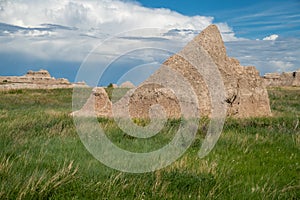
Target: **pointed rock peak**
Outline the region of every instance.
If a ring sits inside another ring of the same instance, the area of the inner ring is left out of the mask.
[[[193,42],[197,42],[196,43],[201,45],[213,58],[219,57],[220,58],[225,58],[226,56],[226,51],[224,43],[220,32],[217,26],[212,24],[213,25],[210,25],[206,28],[197,36],[193,39]]]
[[[196,42],[204,42],[205,40],[208,41],[210,40],[218,42],[223,42],[221,34],[217,26],[213,24],[211,25],[210,25],[202,31],[199,35],[195,37],[193,41]]]

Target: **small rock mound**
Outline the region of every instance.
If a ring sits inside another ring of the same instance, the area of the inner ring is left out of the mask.
[[[72,115],[81,116],[91,116],[95,115],[98,117],[111,117],[112,115],[112,104],[104,88],[100,87],[95,87],[92,92],[92,93],[82,108],[78,111],[73,112]]]
[[[129,81],[127,81],[123,83],[118,87],[123,88],[135,88],[136,86],[132,83]]]

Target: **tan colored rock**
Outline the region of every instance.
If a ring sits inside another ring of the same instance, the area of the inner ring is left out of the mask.
[[[111,117],[112,115],[112,104],[104,88],[100,87],[95,87],[92,92],[92,93],[82,108],[78,111],[73,112],[72,115],[81,116],[91,116],[95,115],[98,117]]]
[[[247,67],[241,66],[238,60],[227,56],[225,46],[220,33],[218,29],[215,25],[212,25],[207,28],[198,36],[193,40],[198,43],[206,50],[218,67],[221,73],[226,90],[227,94],[227,98],[225,100],[228,105],[228,115],[236,117],[248,117],[269,116],[271,113],[269,104],[269,100],[267,91],[260,76],[258,71],[253,67]]]
[[[26,75],[24,76],[29,77],[31,77],[40,78],[38,77],[43,78],[51,78],[51,77],[50,73],[46,70],[40,69],[42,70],[36,71],[31,71],[33,70],[28,71]]]
[[[215,74],[207,74],[211,77],[204,77],[199,72],[200,68],[211,67],[202,63],[214,63],[220,72],[225,87],[226,93],[225,98],[216,100],[228,105],[228,115],[235,117],[254,117],[267,116],[271,115],[268,94],[263,81],[255,67],[242,67],[237,59],[227,57],[225,46],[220,33],[218,29],[215,25],[211,25],[198,35],[177,54],[172,56],[164,62],[162,67],[159,69],[136,89],[131,90],[120,100],[114,104],[114,112],[119,116],[123,116],[121,111],[125,111],[128,105],[129,113],[123,112],[126,118],[129,114],[131,118],[148,118],[150,108],[158,104],[164,108],[166,115],[170,118],[177,118],[181,116],[188,117],[194,117],[188,113],[199,112],[201,116],[210,116],[212,111],[212,107],[210,91],[205,80],[209,79],[214,80]],[[206,60],[196,66],[191,65],[190,60],[185,59],[184,55],[196,60],[198,56]],[[163,87],[164,84],[170,87]],[[195,101],[198,105],[195,106]]]
[[[201,116],[210,116],[212,107],[211,106],[210,95],[208,87],[203,78],[194,67],[185,59],[181,55],[186,55],[190,54],[197,55],[197,46],[195,49],[195,44],[201,46],[208,53],[212,60],[217,66],[222,76],[226,91],[226,99],[220,100],[228,104],[228,115],[235,117],[252,117],[267,116],[271,115],[268,94],[263,82],[257,70],[253,67],[247,67],[241,66],[238,60],[227,56],[225,47],[220,33],[218,29],[215,25],[211,25],[201,33],[180,52],[177,54],[172,56],[164,62],[164,64],[179,73],[191,84],[198,98],[199,107]],[[147,101],[141,100],[144,93],[150,93],[145,91],[134,95],[132,98],[131,115],[135,117],[143,117],[148,114],[148,110],[140,108],[146,108],[153,104],[158,103],[156,99],[161,99],[161,97],[156,97],[155,93],[152,93],[153,98],[151,103],[147,95]],[[174,110],[176,118],[178,116],[180,109],[179,107],[175,108],[174,98],[169,96],[169,104],[167,101],[162,103],[163,105],[167,105]],[[160,68],[148,80],[154,80],[157,75],[162,73]],[[152,91],[155,91],[157,88],[153,86]],[[177,82],[175,78],[173,82]],[[168,99],[168,97],[164,97],[164,99]],[[148,81],[147,79],[144,84]]]
[[[87,86],[84,82],[76,83],[70,83],[68,79],[63,78],[55,79],[55,78],[51,76],[49,72],[45,70],[41,70],[36,72],[34,71],[29,71],[23,76],[0,76],[0,90],[4,90],[23,89],[49,89],[66,88],[83,87],[87,87]]]
[[[129,81],[127,81],[123,83],[118,87],[123,88],[135,88],[136,86],[132,83]]]
[[[88,85],[83,81],[79,81],[81,82],[77,82],[72,84],[74,88],[75,87],[88,87]]]
[[[156,87],[153,85],[145,85],[140,87],[135,90],[133,89],[128,92],[124,97],[113,105],[115,110],[114,116],[118,117],[133,118],[149,118],[149,112],[151,109],[151,107],[158,104],[164,108],[166,113],[166,117],[171,118],[180,118],[181,114],[178,104],[177,98],[172,91],[166,88],[162,88],[158,86]]]
[[[283,87],[296,86],[300,86],[300,68],[298,71],[290,72],[284,72],[280,74],[278,73],[267,73],[263,76],[263,80],[264,80],[266,86],[271,87]]]
[[[300,69],[298,70],[297,71],[293,73],[294,79],[292,85],[293,86],[298,86],[296,87],[300,86]]]
[[[280,77],[280,73],[266,73],[263,77],[267,79],[279,79]]]
[[[116,84],[112,84],[113,89],[114,88],[118,88],[118,85]]]

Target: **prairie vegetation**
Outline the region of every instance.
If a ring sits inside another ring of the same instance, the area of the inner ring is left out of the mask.
[[[300,88],[273,88],[268,90],[274,116],[269,118],[235,119],[227,119],[221,137],[213,150],[207,157],[200,159],[197,154],[205,134],[206,119],[201,120],[201,124],[195,141],[184,155],[173,164],[163,169],[151,173],[137,174],[123,173],[107,167],[94,158],[85,148],[80,140],[73,123],[73,119],[69,115],[72,109],[72,89],[42,90],[17,90],[0,93],[0,199],[300,199],[300,193]],[[131,137],[122,132],[111,119],[99,119],[99,123],[105,128],[108,137],[117,145],[130,151],[145,152],[152,151],[165,145],[172,137],[172,130],[178,128],[180,121],[170,120],[161,133],[147,141]],[[143,124],[142,121],[135,122]]]

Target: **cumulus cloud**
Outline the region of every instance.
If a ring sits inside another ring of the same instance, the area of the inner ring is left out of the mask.
[[[170,40],[177,41],[177,46],[181,46],[191,39],[202,30],[213,23],[214,18],[210,16],[186,16],[170,10],[162,8],[158,9],[147,8],[131,1],[109,0],[96,1],[92,0],[79,0],[75,1],[69,0],[9,0],[5,1],[0,1],[0,39],[1,45],[0,52],[16,51],[19,53],[31,54],[35,57],[40,56],[44,59],[60,59],[72,61],[80,61],[100,42],[108,38],[123,32],[130,31],[131,35],[122,34],[128,38],[135,38],[138,42],[142,36],[143,32],[130,30],[145,29],[149,31],[153,28],[162,30],[160,32],[154,31],[152,35],[152,40],[159,38]],[[233,31],[226,23],[217,23],[222,33],[224,40],[229,41],[238,40]],[[107,47],[118,53],[119,46],[116,42],[115,46]],[[121,44],[127,43],[123,39]],[[173,34],[167,34],[173,31]]]
[[[15,0],[17,1],[8,1],[2,2],[2,10],[0,13],[0,19],[6,23],[26,27],[34,27],[43,23],[58,24],[84,29],[95,28],[103,28],[103,32],[124,31],[130,29],[149,27],[172,29],[172,28],[185,29],[202,29],[213,22],[213,17],[196,16],[192,17],[185,16],[167,9],[149,9],[133,3],[113,0],[94,1],[90,0],[79,0],[75,1],[67,0],[43,0],[32,1],[34,0],[21,1]]]
[[[269,36],[268,36],[264,38],[263,39],[263,40],[268,41],[274,41],[280,36],[275,34],[274,34]]]
[[[69,0],[9,0],[5,1],[0,1],[0,39],[1,45],[0,52],[13,52],[22,53],[49,60],[53,59],[73,61],[82,61],[87,54],[100,42],[117,34],[122,33],[123,39],[119,45],[116,41],[115,45],[108,46],[102,54],[117,54],[121,43],[126,46],[126,36],[128,41],[134,39],[139,42],[141,47],[146,38],[142,38],[145,31],[130,31],[138,29],[145,29],[149,38],[148,43],[159,39],[165,39],[166,46],[169,39],[177,43],[177,46],[183,46],[186,42],[190,40],[203,29],[213,23],[214,18],[210,16],[186,16],[170,10],[162,8],[158,9],[147,8],[131,1],[109,0],[96,1],[92,0],[79,0],[75,1]],[[238,40],[233,31],[226,23],[217,23],[221,31],[225,41],[233,41]],[[150,34],[151,28],[160,29],[160,31],[154,31]],[[125,31],[129,31],[131,35],[126,35]]]

